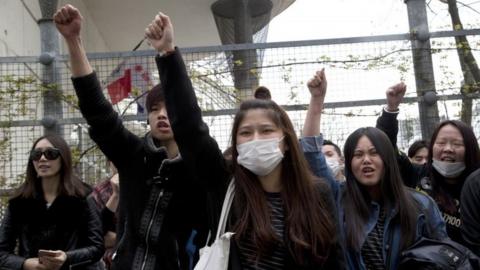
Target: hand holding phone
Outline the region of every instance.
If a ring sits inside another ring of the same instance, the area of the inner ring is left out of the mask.
[[[38,256],[39,262],[47,267],[47,268],[52,269],[60,269],[63,264],[66,260],[66,253],[60,250],[44,250],[40,249],[38,252]]]
[[[41,257],[43,257],[47,256],[52,257],[56,256],[58,254],[57,252],[52,250],[48,250],[40,249],[38,252],[38,256]]]
[[[56,253],[54,251],[50,250],[48,250],[40,249],[38,252],[38,257],[40,264],[44,264],[46,259],[46,257],[54,257]]]

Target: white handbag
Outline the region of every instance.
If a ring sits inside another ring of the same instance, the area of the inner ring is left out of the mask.
[[[228,266],[230,247],[230,240],[234,233],[230,232],[225,232],[226,224],[233,199],[234,195],[234,180],[232,179],[228,187],[223,204],[220,218],[214,243],[210,246],[208,246],[210,236],[210,232],[207,240],[207,244],[199,251],[200,255],[200,258],[197,264],[195,265],[194,270],[227,270]]]

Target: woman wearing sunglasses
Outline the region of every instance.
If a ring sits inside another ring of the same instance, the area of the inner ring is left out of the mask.
[[[87,198],[89,188],[73,175],[71,153],[66,142],[60,137],[56,135],[46,135],[36,140],[31,150],[27,166],[25,182],[19,187],[10,201],[0,228],[0,269],[38,269],[42,270],[73,269],[100,269],[97,263],[103,255],[103,244],[101,223],[92,200]]]

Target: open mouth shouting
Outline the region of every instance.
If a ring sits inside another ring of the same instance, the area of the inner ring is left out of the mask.
[[[371,167],[365,167],[363,168],[362,169],[362,174],[366,177],[370,177],[374,175],[375,173],[375,169]]]
[[[162,132],[170,132],[171,130],[170,125],[165,121],[162,120],[158,121],[156,126],[158,130],[159,129]]]

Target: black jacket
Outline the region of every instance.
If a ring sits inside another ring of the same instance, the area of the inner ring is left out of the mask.
[[[461,196],[462,234],[464,240],[466,245],[478,256],[480,256],[480,169],[477,169],[467,178],[462,189]]]
[[[123,126],[122,121],[102,93],[102,89],[95,73],[83,77],[72,79],[79,101],[80,110],[90,126],[90,136],[98,145],[102,151],[114,164],[119,171],[120,199],[118,212],[119,218],[117,226],[117,247],[113,257],[113,269],[142,269],[146,270],[187,269],[188,265],[188,257],[185,249],[186,243],[193,229],[201,230],[199,224],[205,210],[205,193],[195,186],[194,176],[185,164],[180,156],[168,160],[166,149],[162,147],[156,147],[151,136],[147,134],[144,138],[140,138],[129,131]]]
[[[460,226],[462,222],[460,212],[460,194],[464,181],[454,184],[447,184],[438,173],[434,172],[435,169],[431,167],[431,161],[422,166],[411,163],[408,157],[404,154],[397,150],[397,160],[403,180],[406,185],[431,196],[435,200],[445,222],[448,235],[451,239],[461,244],[464,244],[461,234]],[[397,140],[398,128],[397,113],[388,113],[383,111],[381,115],[377,120],[377,127],[386,133],[396,150],[397,148]],[[464,179],[468,176],[468,172],[465,170],[460,177]]]
[[[228,166],[217,143],[209,134],[208,126],[203,122],[200,109],[180,52],[176,50],[173,54],[156,58],[161,80],[165,91],[165,101],[170,122],[181,154],[187,164],[198,175],[198,179],[205,185],[209,192],[208,204],[209,202],[210,228],[213,236],[215,235],[223,202],[229,181],[232,177]],[[317,266],[302,268],[295,264],[291,256],[287,254],[285,269],[338,269],[337,260],[342,261],[344,257],[338,247],[334,247],[328,261],[328,266],[321,267]],[[240,259],[238,246],[232,240],[229,261],[229,269],[234,270],[242,269]],[[244,209],[234,200],[230,217],[229,224],[234,224]],[[326,185],[321,185],[322,195],[329,196],[332,213],[332,217],[336,215],[331,193]]]
[[[28,258],[38,257],[38,250],[41,249],[66,251],[67,259],[61,269],[83,269],[87,270],[99,269],[97,264],[104,252],[103,238],[100,220],[95,208],[94,202],[89,199],[63,195],[59,195],[48,209],[42,195],[32,198],[17,197],[10,200],[0,230],[0,269],[22,269],[24,261]],[[18,252],[14,251],[18,240]]]
[[[416,188],[420,183],[422,178],[427,177],[429,173],[426,166],[421,166],[411,163],[407,155],[399,150],[397,146],[398,125],[398,121],[397,119],[398,113],[390,113],[383,111],[381,115],[377,120],[376,127],[384,132],[389,138],[393,146],[397,153],[397,161],[403,181],[405,185],[412,188]]]

